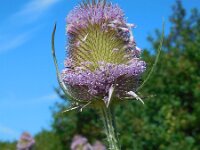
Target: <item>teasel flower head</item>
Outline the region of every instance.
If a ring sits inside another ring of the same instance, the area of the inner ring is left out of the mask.
[[[146,63],[140,59],[141,50],[136,45],[136,43],[132,33],[132,29],[136,25],[127,23],[123,10],[118,5],[110,3],[105,0],[87,0],[87,2],[83,1],[80,5],[74,8],[67,17],[67,23],[66,30],[68,39],[67,48],[67,57],[65,61],[65,68],[62,72],[60,82],[65,89],[69,99],[75,100],[77,105],[72,108],[82,108],[90,104],[98,105],[98,102],[102,101],[109,107],[112,101],[115,102],[119,102],[128,97],[135,98],[142,101],[136,94],[137,87],[139,86],[141,74],[146,70]]]
[[[75,135],[72,141],[71,146],[71,150],[93,150],[92,146],[89,144],[88,139],[80,135]]]
[[[89,143],[87,138],[81,135],[75,135],[73,138],[71,145],[71,150],[106,150],[105,144],[104,146],[100,141],[94,141],[96,142],[92,145]]]
[[[104,146],[100,141],[96,141],[93,146],[93,150],[106,150],[105,144]]]
[[[27,132],[24,132],[21,136],[17,144],[17,150],[32,150],[33,147],[35,143],[35,141],[31,135]]]

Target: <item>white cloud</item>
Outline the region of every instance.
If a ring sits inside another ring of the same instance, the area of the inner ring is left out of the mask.
[[[18,11],[11,16],[11,20],[23,20],[23,22],[31,22],[37,20],[42,14],[45,11],[49,8],[51,7],[58,2],[62,0],[32,0],[26,4]],[[26,18],[24,21],[23,18]]]
[[[31,0],[27,3],[23,5],[21,9],[16,12],[9,17],[8,18],[10,19],[3,21],[7,23],[3,27],[3,29],[0,29],[0,32],[4,32],[0,34],[0,54],[3,52],[14,49],[24,44],[29,40],[30,40],[33,35],[34,35],[32,31],[35,31],[35,29],[28,29],[28,31],[24,31],[23,33],[19,33],[14,36],[12,32],[12,30],[14,31],[21,30],[22,27],[28,23],[32,23],[38,19],[51,7],[58,2],[62,0]],[[15,24],[15,29],[13,30],[13,21]],[[18,25],[18,26],[16,25],[17,23]]]

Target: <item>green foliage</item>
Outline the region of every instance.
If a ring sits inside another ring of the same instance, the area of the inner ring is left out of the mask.
[[[58,137],[55,133],[51,131],[46,131],[44,130],[42,131],[35,136],[35,139],[36,143],[34,149],[37,150],[62,150],[62,146],[60,141]]]
[[[0,140],[0,150],[16,150],[16,142],[1,142]]]
[[[146,103],[145,107],[139,106],[134,103],[131,105],[127,105],[117,112],[123,116],[118,118],[119,127],[122,134],[121,139],[123,145],[123,149],[132,150],[134,146],[135,149],[156,150],[154,149],[165,150],[196,150],[200,149],[200,145],[198,144],[200,136],[200,120],[199,116],[200,104],[200,73],[199,69],[200,63],[200,16],[197,10],[192,10],[190,17],[186,17],[186,13],[181,4],[178,0],[177,5],[173,7],[174,12],[170,19],[172,26],[169,35],[165,36],[163,51],[156,69],[155,72],[145,87],[141,91],[143,95],[149,95],[150,97],[146,99]],[[154,38],[149,38],[155,50],[158,46],[161,32],[157,31],[157,36]],[[147,60],[155,57],[146,52],[145,52],[143,57]]]

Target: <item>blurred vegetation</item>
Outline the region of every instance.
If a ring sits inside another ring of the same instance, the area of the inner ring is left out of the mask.
[[[35,136],[35,139],[36,143],[34,149],[35,150],[63,150],[63,148],[58,135],[53,132],[54,131],[48,131],[44,130],[42,131]]]
[[[123,150],[200,150],[200,116],[199,118],[200,111],[200,15],[197,9],[193,9],[188,15],[179,0],[173,7],[173,12],[170,18],[171,26],[169,33],[165,37],[163,49],[160,59],[155,71],[145,86],[140,92],[141,97],[144,96],[145,104],[144,106],[140,103],[136,101],[130,102],[125,102],[121,105],[116,107],[117,127],[120,134],[119,136]],[[102,132],[102,123],[96,111],[89,109],[85,109],[82,113],[74,111],[69,112],[65,114],[61,113],[67,106],[66,100],[61,103],[57,103],[53,111],[53,116],[54,120],[52,124],[52,131],[42,131],[35,136],[36,144],[35,150],[63,150],[70,149],[70,144],[74,135],[79,134],[83,135],[88,138],[90,143],[99,140],[105,142],[105,138]],[[155,35],[148,38],[152,45],[152,49],[156,50],[158,47],[161,35],[161,31],[156,29]],[[155,57],[156,51],[151,54],[152,50],[144,50],[143,57],[148,64],[150,69]],[[0,142],[0,150],[15,150],[14,145],[17,143],[12,143]]]
[[[12,142],[0,141],[0,150],[16,150],[16,146],[17,142],[16,141]]]

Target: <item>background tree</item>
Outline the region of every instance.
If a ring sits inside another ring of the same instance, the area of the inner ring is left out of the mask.
[[[36,141],[35,145],[35,149],[33,150],[62,150],[62,144],[59,138],[58,139],[58,135],[57,135],[52,131],[48,131],[44,130],[42,131],[35,136],[35,141]]]
[[[5,142],[1,141],[0,142],[0,146],[1,150],[16,150],[17,141],[16,143],[16,141],[12,142],[8,142],[4,141]]]
[[[135,149],[154,150],[158,149],[161,150],[196,150],[200,149],[199,143],[200,134],[199,129],[200,119],[199,115],[200,109],[200,73],[199,69],[200,63],[200,13],[194,8],[188,16],[185,10],[182,6],[180,1],[177,1],[175,6],[173,6],[173,12],[170,18],[171,26],[169,34],[165,36],[163,51],[160,60],[152,77],[142,91],[143,95],[153,95],[155,96],[147,98],[145,107],[139,106],[135,103],[131,106],[127,104],[125,111],[121,110],[117,113],[122,113],[117,122],[123,122],[118,125],[121,129],[125,129],[121,137],[123,145],[123,149],[132,149],[135,145]],[[156,29],[156,37],[149,37],[150,42],[152,43],[153,49],[157,49],[161,35],[160,31]],[[149,54],[149,51],[144,51],[144,57],[148,63],[154,56]],[[132,132],[131,138],[127,136]],[[129,129],[126,129],[127,125]],[[132,142],[133,138],[135,142]]]

